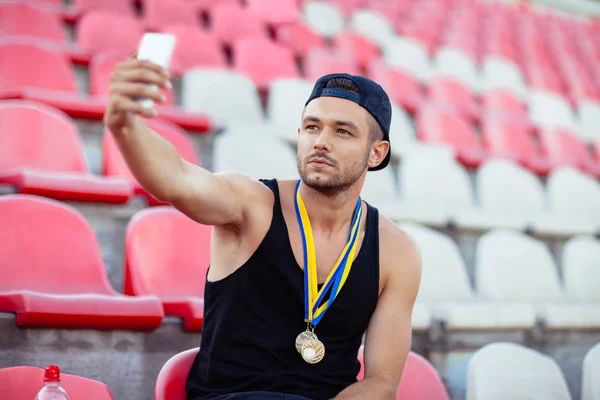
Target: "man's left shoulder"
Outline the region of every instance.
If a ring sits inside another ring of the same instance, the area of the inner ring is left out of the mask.
[[[393,276],[402,275],[404,279],[420,281],[421,271],[421,255],[417,243],[412,237],[393,222],[380,214],[379,219],[380,264],[381,272],[389,278]]]

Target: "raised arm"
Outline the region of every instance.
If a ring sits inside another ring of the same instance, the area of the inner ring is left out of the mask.
[[[117,66],[111,77],[109,102],[103,121],[112,133],[129,168],[140,184],[151,194],[158,199],[169,203],[196,221],[208,225],[238,225],[244,222],[246,204],[257,205],[256,198],[265,195],[264,186],[242,175],[234,174],[214,174],[183,159],[172,144],[147,126],[142,117],[152,118],[156,115],[155,109],[146,109],[134,100],[137,97],[151,98],[156,103],[163,103],[165,99],[158,90],[154,90],[150,84],[155,84],[160,87],[170,89],[169,76],[168,72],[159,66],[147,61],[140,61],[133,57]]]
[[[387,281],[379,299],[376,309],[371,318],[367,331],[364,349],[364,379],[350,386],[336,396],[334,400],[395,400],[398,386],[411,345],[412,331],[411,325],[412,311],[420,283],[421,271],[421,260],[419,252],[411,238],[387,220],[383,220],[380,229],[380,269],[388,275]]]

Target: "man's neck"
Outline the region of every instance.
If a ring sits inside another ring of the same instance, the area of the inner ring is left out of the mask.
[[[314,189],[301,182],[300,187],[300,193],[309,216],[312,230],[327,233],[331,235],[343,230],[348,231],[360,192],[357,184],[345,190],[331,194]]]

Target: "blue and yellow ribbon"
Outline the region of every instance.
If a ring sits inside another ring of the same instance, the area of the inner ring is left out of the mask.
[[[361,199],[359,195],[352,220],[351,227],[346,244],[337,261],[334,265],[320,290],[318,288],[317,269],[313,234],[308,214],[300,194],[300,180],[296,185],[295,207],[303,245],[304,273],[305,322],[309,323],[314,327],[318,324],[329,307],[338,295],[346,281],[352,266],[358,242],[359,231],[362,215]],[[329,299],[325,299],[326,295],[331,288]]]

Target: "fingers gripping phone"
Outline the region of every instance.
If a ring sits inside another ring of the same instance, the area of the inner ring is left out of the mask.
[[[141,40],[137,55],[137,60],[147,60],[160,66],[166,69],[168,69],[175,46],[176,42],[176,37],[170,34],[156,33],[145,33]],[[137,101],[145,108],[152,108],[154,104],[153,100],[145,98],[138,98]],[[158,86],[153,84],[152,86],[159,90]]]

